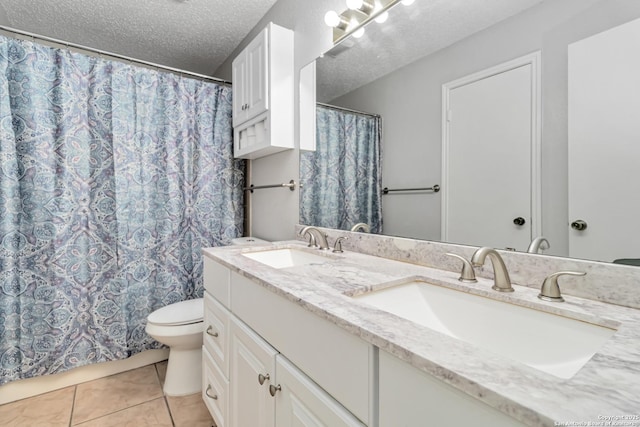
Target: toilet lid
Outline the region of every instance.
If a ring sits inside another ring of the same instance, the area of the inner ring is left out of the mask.
[[[151,313],[148,317],[148,322],[160,325],[183,325],[203,321],[203,298],[197,298],[199,299],[186,300],[163,307]]]

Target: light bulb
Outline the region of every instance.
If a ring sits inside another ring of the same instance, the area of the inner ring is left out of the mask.
[[[348,8],[352,10],[358,10],[362,8],[364,1],[362,0],[347,0],[346,3]]]
[[[389,16],[389,13],[386,11],[376,17],[375,20],[378,23],[385,23]]]
[[[401,3],[406,6],[408,6],[414,3],[415,0],[401,0]]]
[[[365,29],[363,26],[351,34],[356,38],[360,38],[364,35],[365,31]]]
[[[336,27],[341,24],[341,19],[337,12],[333,11],[330,11],[325,14],[324,20],[326,25],[330,27]]]

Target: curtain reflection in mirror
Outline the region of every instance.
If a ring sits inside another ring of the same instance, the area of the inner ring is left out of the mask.
[[[317,147],[315,152],[301,152],[300,160],[301,184],[300,222],[305,224],[338,229],[348,230],[355,224],[363,222],[370,225],[372,233],[380,233],[382,229],[381,186],[381,155],[380,151],[381,127],[381,119],[377,116],[364,115],[322,106],[316,108]]]

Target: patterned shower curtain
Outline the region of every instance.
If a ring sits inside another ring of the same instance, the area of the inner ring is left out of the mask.
[[[220,245],[242,234],[242,209],[243,165],[232,158],[231,89],[219,85],[10,38],[0,38],[0,384],[19,379],[60,372],[86,364],[126,358],[143,350],[160,346],[144,332],[147,315],[156,308],[178,301],[203,296],[201,248]]]
[[[327,108],[319,105],[316,109],[316,151],[301,152],[300,159],[301,192],[300,213],[300,223],[305,224],[347,230],[357,223],[363,222],[370,225],[372,233],[380,233],[382,229],[381,188],[381,155],[380,148],[381,130],[380,118]]]

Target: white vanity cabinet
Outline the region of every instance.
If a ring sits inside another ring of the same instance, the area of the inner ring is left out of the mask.
[[[288,149],[294,148],[294,86],[293,35],[292,31],[270,23],[232,62],[233,99],[234,153],[235,158],[253,159]]]
[[[229,418],[231,427],[251,426],[260,427],[292,426],[363,427],[359,421],[264,340],[239,320],[234,319],[231,324],[230,364],[231,368],[230,376],[231,412]]]
[[[205,256],[204,264],[205,304],[205,329],[203,351],[203,398],[218,427],[318,426],[365,426],[372,418],[373,374],[374,347],[314,314],[281,297]]]
[[[274,427],[275,417],[275,402],[269,391],[269,386],[275,377],[275,359],[277,351],[249,328],[236,319],[231,321],[230,371],[231,413],[229,418],[232,426],[237,427],[249,426],[262,427]]]
[[[275,397],[277,406],[276,415],[276,426],[289,426],[312,427],[324,426],[329,427],[363,427],[364,425],[312,381],[285,358],[277,355],[276,372],[276,393]]]
[[[215,420],[218,427],[226,427],[228,418],[230,398],[229,387],[229,330],[231,315],[209,292],[205,292],[204,299],[204,323],[205,331],[203,337],[203,355],[202,359],[203,369],[202,397],[210,413]]]
[[[470,426],[516,427],[525,425],[459,390],[454,388],[384,351],[379,352],[379,427],[410,427],[428,425],[447,427]]]

